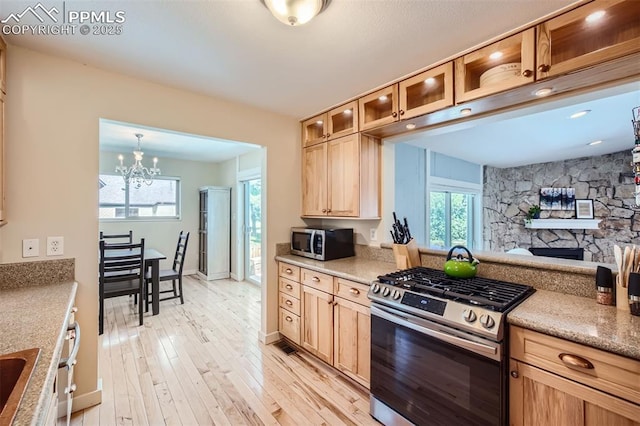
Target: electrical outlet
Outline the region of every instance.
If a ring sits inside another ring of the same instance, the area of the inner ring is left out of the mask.
[[[22,242],[22,257],[24,258],[31,257],[35,257],[39,256],[39,239],[24,239]]]
[[[64,238],[60,236],[56,237],[47,237],[47,256],[58,256],[63,255],[64,251]]]
[[[377,229],[375,228],[370,228],[370,240],[372,241],[376,241],[377,239]]]

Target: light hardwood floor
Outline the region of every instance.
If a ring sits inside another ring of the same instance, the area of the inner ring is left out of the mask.
[[[73,414],[73,425],[263,425],[378,425],[369,415],[369,397],[366,391],[341,376],[331,368],[307,354],[299,352],[288,355],[274,345],[262,345],[257,338],[260,324],[260,289],[252,284],[227,280],[206,281],[190,276],[184,279],[185,305],[180,305],[178,300],[162,302],[159,316],[145,315],[144,326],[138,326],[137,313],[130,297],[107,299],[105,307],[105,331],[100,341],[99,358],[103,389],[102,404]]]

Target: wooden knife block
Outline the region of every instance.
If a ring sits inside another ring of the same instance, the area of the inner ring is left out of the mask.
[[[393,244],[393,252],[395,257],[396,263],[398,269],[406,269],[414,267],[421,266],[420,256],[417,245],[414,239],[412,239],[406,244]]]

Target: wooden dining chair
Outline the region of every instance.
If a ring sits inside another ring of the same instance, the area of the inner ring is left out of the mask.
[[[104,299],[128,295],[140,295],[140,301],[138,305],[139,325],[143,325],[143,297],[146,293],[146,288],[144,266],[144,238],[139,243],[107,244],[104,240],[100,240],[99,293],[99,334],[103,334],[104,322]]]
[[[185,256],[190,232],[185,233],[180,231],[175,255],[174,257],[172,269],[159,270],[159,282],[166,281],[172,281],[172,289],[156,292],[162,294],[172,293],[172,295],[159,298],[159,301],[169,300],[179,298],[182,305],[184,303],[182,279]],[[146,308],[147,312],[149,305],[152,299],[152,285],[153,287],[151,272],[147,271],[146,278],[147,289]]]
[[[128,234],[106,234],[102,231],[100,231],[99,240],[104,240],[107,245],[114,244],[133,244],[133,231],[129,230]]]

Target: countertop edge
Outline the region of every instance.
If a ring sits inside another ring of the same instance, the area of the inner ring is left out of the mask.
[[[300,267],[318,272],[332,275],[336,277],[341,278],[363,284],[369,285],[381,274],[397,270],[395,263],[384,262],[378,260],[364,259],[356,257],[351,257],[327,261],[320,261],[293,255],[277,255],[274,260],[291,264]],[[363,265],[374,265],[380,268],[378,272],[372,273],[370,277],[366,278],[345,271],[345,269],[350,269],[356,262],[360,263]]]

